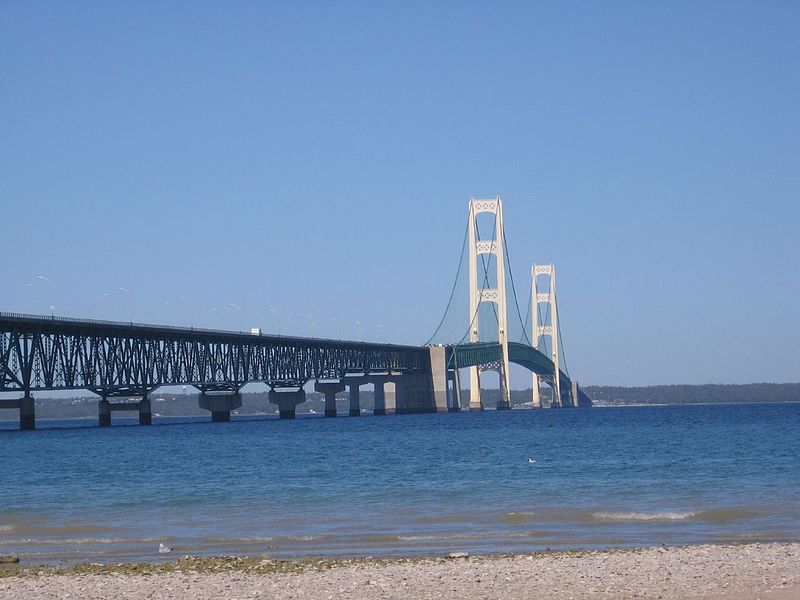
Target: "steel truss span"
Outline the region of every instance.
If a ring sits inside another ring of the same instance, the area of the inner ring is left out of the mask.
[[[106,395],[145,394],[162,385],[192,385],[205,390],[237,389],[249,382],[263,382],[273,387],[295,387],[315,379],[339,379],[350,373],[396,372],[401,373],[429,371],[428,349],[422,347],[263,335],[207,330],[0,313],[0,391],[21,391],[27,394],[33,391],[83,389]]]

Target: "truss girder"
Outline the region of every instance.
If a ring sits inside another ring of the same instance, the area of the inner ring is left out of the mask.
[[[428,349],[419,347],[297,338],[113,323],[56,319],[0,313],[0,391],[25,391],[71,389],[83,389],[113,393],[149,391],[161,385],[192,385],[207,389],[236,389],[249,382],[263,382],[276,387],[302,385],[313,379],[336,379],[353,372],[428,371]]]
[[[461,368],[475,366],[495,367],[502,358],[502,346],[498,343],[473,343],[452,346],[448,348],[449,354],[448,363],[451,368]],[[509,341],[509,362],[520,365],[529,370],[540,375],[546,381],[552,383],[554,379],[555,365],[551,359],[536,349],[524,344]],[[571,381],[564,371],[559,370],[562,389],[570,389]]]

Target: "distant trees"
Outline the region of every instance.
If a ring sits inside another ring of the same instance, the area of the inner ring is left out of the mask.
[[[732,403],[765,403],[800,402],[800,383],[784,384],[765,383],[761,384],[729,385],[714,384],[702,385],[667,385],[642,387],[588,386],[583,389],[596,405]],[[62,396],[46,399],[40,394],[36,394],[37,416],[46,419],[97,418],[97,396],[66,398]],[[196,396],[167,394],[161,396],[156,392],[151,398],[153,412],[161,416],[184,416],[209,414],[198,407]],[[237,414],[273,414],[276,407],[268,403],[266,392],[243,394],[243,405]],[[324,400],[321,394],[309,392],[305,403],[298,408],[302,412],[310,411],[324,412]],[[483,389],[481,394],[485,407],[493,409],[500,397],[499,389]],[[511,404],[520,405],[531,402],[531,389],[511,391]],[[362,409],[371,410],[373,406],[373,392],[368,389],[362,389],[360,395]],[[0,410],[0,420],[16,421],[18,417],[16,411]],[[462,407],[469,406],[469,390],[462,390]],[[346,409],[346,394],[339,394],[342,411]],[[547,402],[550,396],[543,390],[542,399]]]
[[[738,385],[726,384],[687,385],[666,385],[642,387],[589,386],[583,389],[595,402],[602,404],[687,404],[710,403],[774,403],[800,401],[800,383],[780,384],[768,383]]]

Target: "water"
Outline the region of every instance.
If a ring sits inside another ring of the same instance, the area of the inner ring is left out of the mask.
[[[163,421],[150,427],[117,425],[101,429],[88,422],[41,422],[38,432],[0,431],[0,554],[16,553],[26,562],[159,560],[158,543],[174,546],[174,554],[214,555],[233,554],[296,556],[431,554],[460,550],[476,553],[747,541],[800,541],[800,404],[783,404],[519,411],[353,418],[243,419],[220,425],[199,420]]]

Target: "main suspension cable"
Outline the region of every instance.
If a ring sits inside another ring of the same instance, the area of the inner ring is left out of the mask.
[[[531,314],[532,290],[530,295],[529,293],[528,300],[528,305],[526,309],[525,315],[525,320],[523,323],[523,333],[527,333],[527,326],[528,326]],[[534,333],[531,329],[531,334],[528,340],[529,345],[533,346]],[[520,342],[522,342],[524,338],[520,338]]]
[[[464,253],[466,246],[469,224],[469,218],[465,229],[459,261],[455,279],[444,313],[435,331],[425,343],[425,346],[429,345],[441,328],[446,318],[452,303],[461,272],[461,267],[463,263]]]
[[[503,239],[504,251],[511,281],[512,287],[512,291],[519,321],[522,323],[522,316],[521,316],[514,282],[513,271],[509,254],[508,249],[506,235],[504,230],[503,235]],[[524,340],[525,338],[530,346],[531,342],[527,335],[524,324],[523,327],[523,332]]]
[[[569,372],[567,364],[566,355],[564,348],[562,336],[561,331],[561,323],[560,312],[558,309],[557,295],[556,298],[556,311],[559,316],[557,326],[557,332],[559,343],[559,348],[563,362],[563,369],[566,375],[569,377]]]

